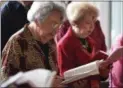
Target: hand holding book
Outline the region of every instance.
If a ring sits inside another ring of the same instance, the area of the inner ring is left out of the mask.
[[[102,51],[100,51],[96,54],[94,58],[98,58],[101,54],[102,55],[102,59],[104,59],[103,57],[107,58],[106,57],[108,58],[104,60],[97,60],[93,62],[89,63],[85,65],[80,66],[69,70],[65,72],[64,71],[64,75],[65,81],[61,82],[64,84],[67,84],[72,82],[75,81],[88,77],[94,75],[99,75],[99,74],[104,77],[106,77],[108,72],[109,72],[110,67],[112,63],[120,59],[118,58],[122,56],[123,56],[123,47],[119,48],[109,55]]]
[[[104,68],[111,65],[111,63],[112,65],[114,61],[115,62],[121,58],[119,57],[123,57],[123,47],[120,47],[118,48],[108,56],[104,63],[103,62],[100,66]]]

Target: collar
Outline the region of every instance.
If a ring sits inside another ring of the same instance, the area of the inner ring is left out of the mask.
[[[73,38],[79,41],[80,42],[79,38],[76,36],[72,29],[72,27],[69,27],[67,34],[68,36]],[[83,38],[89,42],[90,45],[91,43],[91,46],[95,46],[95,42],[89,35],[87,38]]]

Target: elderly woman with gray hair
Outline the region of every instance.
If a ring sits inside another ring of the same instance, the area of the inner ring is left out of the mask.
[[[5,79],[15,74],[20,71],[25,71],[32,70],[38,68],[43,68],[57,71],[56,56],[56,50],[54,46],[54,43],[53,38],[64,17],[64,7],[62,4],[61,6],[59,2],[34,2],[31,7],[27,15],[27,17],[30,22],[31,23],[27,24],[20,30],[10,37],[2,52],[2,65],[1,70],[2,68],[1,74],[2,79]]]

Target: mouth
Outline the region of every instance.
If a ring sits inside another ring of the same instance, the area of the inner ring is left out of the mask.
[[[93,32],[91,31],[87,33],[89,34],[87,35],[89,35]]]
[[[90,31],[88,34],[87,32],[84,36],[84,38],[88,37],[91,33]]]

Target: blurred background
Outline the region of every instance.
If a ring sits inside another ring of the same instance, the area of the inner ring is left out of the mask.
[[[104,2],[92,2],[92,4],[96,5],[98,7],[100,15],[99,14],[99,18],[101,25],[102,29],[105,35],[106,43],[108,50],[109,50],[111,46],[115,41],[116,36],[121,33],[123,34],[123,2],[117,1],[112,2],[114,1],[106,1]],[[108,88],[108,82],[102,82],[102,88]],[[4,1],[0,1],[0,7],[6,2]],[[1,34],[1,30],[0,29],[0,34]],[[1,64],[1,60],[0,58],[0,62]],[[1,38],[1,37],[0,35],[0,40]],[[0,54],[1,56],[1,51]]]

